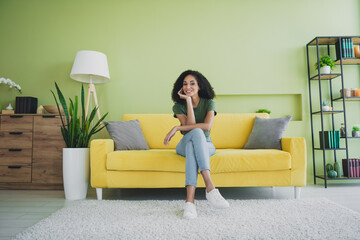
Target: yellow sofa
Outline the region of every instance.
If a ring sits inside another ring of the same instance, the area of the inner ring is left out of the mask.
[[[267,114],[259,113],[260,114],[219,114],[215,117],[211,131],[211,137],[216,149],[215,155],[210,158],[211,176],[216,187],[274,186],[294,186],[295,197],[300,198],[300,187],[306,186],[306,157],[305,140],[301,137],[282,139],[282,150],[268,149],[242,149],[247,141],[253,127],[255,116],[269,118]],[[114,151],[114,143],[112,139],[98,139],[91,141],[90,151],[91,171],[91,187],[96,188],[98,200],[102,200],[102,188],[183,188],[185,183],[185,158],[176,154],[175,149],[182,136],[178,131],[166,148],[163,144],[164,137],[173,126],[179,125],[179,121],[170,114],[123,114],[123,121],[138,119],[144,135],[150,150],[138,150]],[[198,187],[204,187],[203,178],[198,177]]]

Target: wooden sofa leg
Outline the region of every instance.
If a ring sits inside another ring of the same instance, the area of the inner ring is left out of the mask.
[[[97,200],[102,200],[102,188],[96,188],[97,198]]]
[[[301,187],[296,187],[295,185],[294,190],[295,199],[300,199],[301,189]]]

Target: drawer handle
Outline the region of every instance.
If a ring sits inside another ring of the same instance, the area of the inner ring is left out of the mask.
[[[20,169],[22,167],[20,166],[8,166],[9,169]]]
[[[9,132],[9,134],[14,135],[20,135],[24,133],[22,132]]]
[[[10,118],[23,118],[23,116],[21,115],[10,115]]]
[[[19,152],[23,150],[21,149],[11,148],[13,149],[8,149],[9,152]]]
[[[46,118],[55,118],[57,116],[53,115],[44,115],[41,117]]]

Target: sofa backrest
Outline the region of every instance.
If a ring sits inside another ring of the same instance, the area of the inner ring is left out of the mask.
[[[218,114],[215,116],[210,136],[214,144],[217,149],[230,148],[239,149],[243,148],[251,132],[254,122],[256,116],[267,118],[270,116],[265,113],[240,113],[238,114]],[[175,149],[182,136],[181,132],[177,132],[170,142],[169,146],[167,148],[162,144],[167,133],[175,126],[179,126],[179,120],[171,114],[123,114],[123,121],[128,121],[138,119],[146,141],[151,149]]]

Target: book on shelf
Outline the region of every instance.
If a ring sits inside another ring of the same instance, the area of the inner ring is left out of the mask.
[[[354,55],[354,49],[353,44],[353,40],[351,37],[350,42],[350,57],[352,57],[353,59]]]
[[[323,140],[322,131],[319,131],[320,147],[320,148],[324,148],[325,145],[325,148],[340,148],[340,132],[338,131],[324,131],[324,138],[325,144],[323,144]]]
[[[324,139],[325,145],[323,142],[323,138],[322,131],[319,131],[320,147],[321,148],[330,148],[330,143],[329,138],[328,131],[324,131]]]
[[[353,163],[354,175],[352,176],[357,177],[358,177],[357,171],[358,165],[358,159],[353,159]]]
[[[338,41],[335,43],[336,55],[336,60],[339,60],[341,55],[340,52],[340,41]]]
[[[336,148],[340,148],[340,131],[334,131],[335,135]]]
[[[342,159],[342,163],[344,175],[345,177],[356,178],[360,178],[360,159]],[[349,169],[348,168],[348,163],[349,165]],[[348,169],[349,171],[348,173]]]
[[[341,40],[341,44],[339,41],[335,43],[336,55],[336,60],[339,60],[341,57],[340,51],[340,47],[341,45],[342,58],[352,58],[354,57],[353,40],[352,38],[342,38]]]

